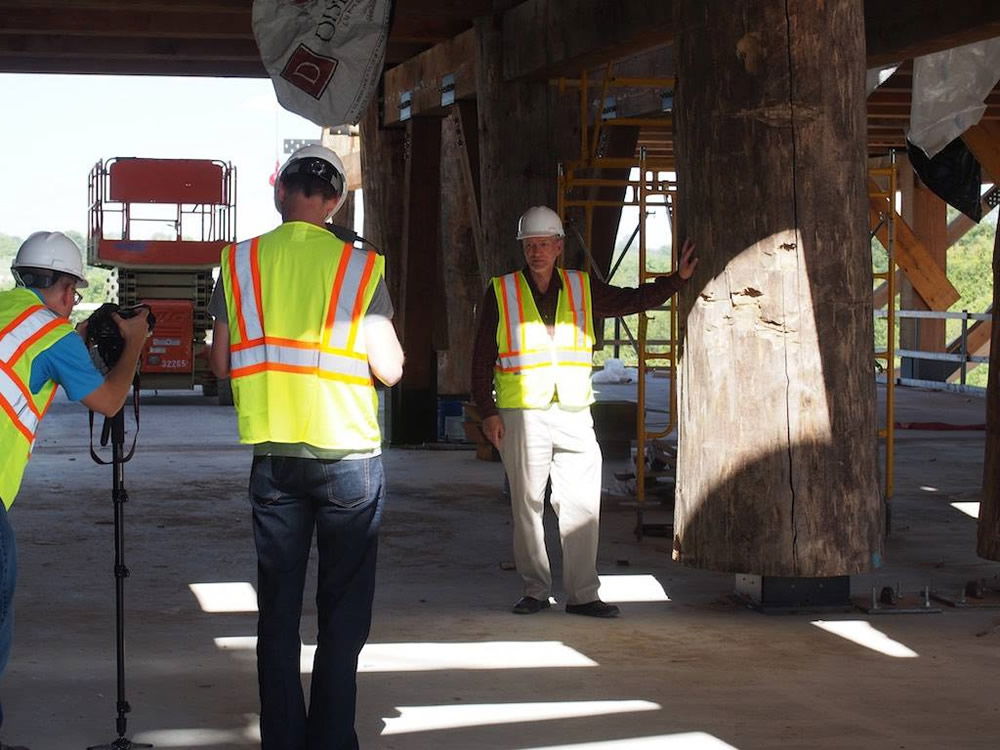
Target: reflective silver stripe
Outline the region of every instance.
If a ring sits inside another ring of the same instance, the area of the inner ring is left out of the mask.
[[[368,260],[367,251],[345,248],[345,252],[350,254],[345,274],[340,287],[338,298],[331,300],[330,304],[336,306],[335,316],[332,330],[329,341],[330,348],[343,350],[347,348],[353,322],[352,315],[358,297],[363,296],[365,290],[360,287],[364,270]],[[354,345],[357,350],[357,337]]]
[[[360,359],[326,352],[322,352],[320,356],[320,368],[322,372],[344,375],[366,379],[370,379],[370,373],[367,359]]]
[[[500,280],[510,324],[510,328],[508,332],[508,345],[509,351],[516,352],[520,351],[522,345],[521,336],[521,325],[524,321],[520,320],[519,313],[517,290],[519,282],[516,273],[503,276]],[[503,323],[506,325],[507,319]]]
[[[322,352],[318,349],[307,349],[269,344],[264,344],[231,352],[231,368],[237,370],[263,364],[273,364],[316,369],[334,375],[339,374],[369,379],[369,372],[367,360],[328,352]]]
[[[568,349],[562,349],[557,352],[557,359],[560,364],[580,364],[591,365],[593,361],[592,353],[590,350],[576,349],[566,350]]]
[[[553,357],[549,350],[543,350],[541,351],[531,352],[499,357],[502,369],[515,369],[552,363]]]
[[[253,279],[251,260],[251,252],[252,240],[246,240],[233,247],[235,267],[240,293],[240,309],[239,313],[243,321],[248,341],[263,337],[263,328],[261,316],[261,312],[257,307],[257,301]]]
[[[0,339],[0,360],[7,362],[21,345],[44,326],[58,318],[56,314],[47,309],[40,309],[32,313]]]
[[[0,369],[0,396],[11,408],[25,428],[34,436],[39,420],[31,409],[28,401],[21,390],[11,377],[5,372]]]

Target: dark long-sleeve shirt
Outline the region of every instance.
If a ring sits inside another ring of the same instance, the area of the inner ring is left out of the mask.
[[[486,290],[480,307],[479,320],[473,354],[471,377],[471,396],[483,419],[498,413],[493,394],[494,367],[498,356],[496,336],[499,319],[497,301],[492,284]],[[591,277],[592,314],[596,324],[599,319],[629,315],[661,305],[683,286],[685,282],[675,273],[634,288],[611,286]],[[562,287],[561,276],[554,272],[546,293],[539,292],[529,271],[526,267],[522,272],[526,279],[536,305],[544,323],[549,327],[554,326],[559,293]]]

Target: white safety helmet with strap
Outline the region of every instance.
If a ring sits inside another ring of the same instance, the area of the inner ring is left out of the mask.
[[[278,187],[283,176],[295,174],[312,175],[330,184],[338,195],[338,201],[328,220],[340,209],[346,197],[346,170],[341,159],[333,150],[321,145],[308,145],[300,148],[291,154],[279,171],[275,180],[275,205],[280,214],[281,208],[278,198]]]
[[[558,214],[550,208],[543,206],[535,206],[530,208],[519,218],[516,239],[521,240],[532,237],[557,237],[561,238],[565,236],[562,222]]]
[[[37,269],[44,272],[59,272],[75,277],[77,289],[89,286],[84,274],[81,252],[75,242],[61,232],[38,231],[32,234],[22,243],[12,263],[11,268],[17,282],[22,285],[38,288],[48,287],[52,282],[52,273],[41,274],[33,273],[29,269]]]

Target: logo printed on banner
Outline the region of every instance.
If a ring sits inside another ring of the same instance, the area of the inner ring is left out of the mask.
[[[339,63],[337,59],[318,55],[303,44],[299,45],[289,58],[280,75],[285,80],[319,101],[333,76]]]

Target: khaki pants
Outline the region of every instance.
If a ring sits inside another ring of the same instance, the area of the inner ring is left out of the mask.
[[[556,403],[545,409],[500,409],[505,431],[500,450],[510,485],[514,533],[514,555],[516,567],[523,580],[523,595],[543,600],[551,595],[551,575],[543,528],[544,493],[547,481],[551,477],[551,504],[557,516],[563,556],[563,581],[568,604],[582,604],[598,599],[599,580],[595,566],[598,546],[602,456],[595,437],[590,409],[564,410]]]

